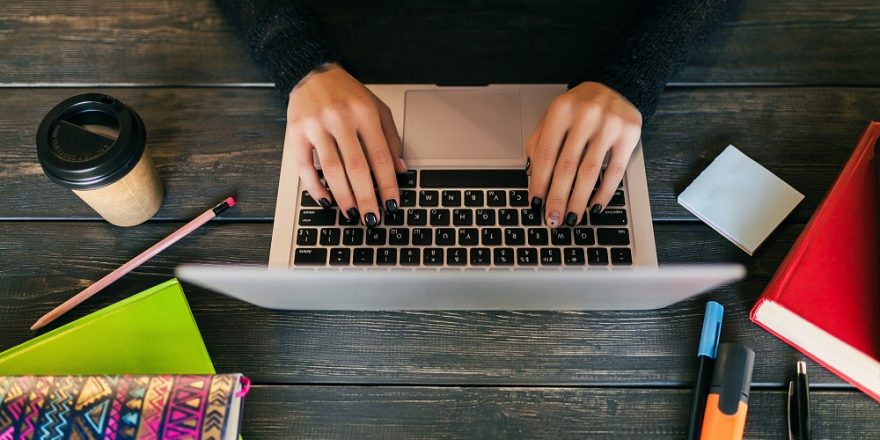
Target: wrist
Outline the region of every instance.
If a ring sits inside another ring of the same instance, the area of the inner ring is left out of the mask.
[[[302,86],[307,82],[314,77],[325,73],[344,69],[336,62],[329,62],[317,66],[304,76],[291,90],[290,95],[292,95],[296,90]]]

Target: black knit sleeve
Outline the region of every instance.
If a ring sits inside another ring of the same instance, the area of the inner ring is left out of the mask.
[[[322,36],[318,18],[308,7],[295,0],[215,0],[228,19],[239,29],[245,38],[253,56],[270,74],[282,99],[287,102],[291,90],[301,79],[316,67],[324,63],[340,61],[340,56]]]
[[[684,66],[690,54],[719,25],[727,10],[739,0],[646,0],[630,27],[608,53],[603,63],[599,63],[594,68],[583,71],[568,87],[573,87],[585,81],[593,81],[605,84],[630,100],[641,112],[646,125],[656,110],[658,96],[665,86],[667,81]]]

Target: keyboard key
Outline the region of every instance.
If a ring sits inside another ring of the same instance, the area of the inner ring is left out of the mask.
[[[358,246],[362,244],[363,240],[364,230],[359,228],[347,228],[343,230],[343,244],[351,246]]]
[[[581,217],[580,221],[578,222],[578,226],[584,226],[588,225],[588,220],[589,216],[588,213],[585,212]]]
[[[628,248],[611,248],[611,260],[613,265],[632,265],[632,259],[631,250]]]
[[[511,248],[494,248],[493,251],[493,261],[496,266],[510,266],[514,264],[514,250]]]
[[[436,245],[440,246],[455,245],[455,237],[456,233],[454,228],[436,228],[435,231],[435,241]]]
[[[326,246],[334,246],[339,245],[340,241],[341,231],[339,228],[323,228],[321,231],[320,241],[321,245]]]
[[[614,207],[625,206],[625,199],[624,194],[622,190],[616,190],[613,196],[608,205]]]
[[[442,248],[425,248],[423,255],[423,264],[427,266],[433,266],[442,265],[444,261],[444,252]]]
[[[528,191],[524,190],[509,190],[510,202],[510,206],[517,207],[525,207],[529,206],[528,195]]]
[[[472,207],[478,207],[483,206],[484,195],[482,191],[476,190],[465,191],[465,206]]]
[[[473,225],[473,210],[469,209],[454,209],[452,215],[452,219],[453,225],[458,226],[469,226]]]
[[[507,203],[506,192],[502,190],[491,190],[486,192],[487,205],[491,207],[504,207]]]
[[[412,232],[412,245],[427,246],[432,245],[434,232],[430,229],[424,228],[415,228]]]
[[[458,231],[458,244],[464,246],[470,246],[477,245],[479,242],[480,234],[478,228],[460,228]]]
[[[627,229],[605,228],[598,228],[597,231],[598,243],[601,245],[629,245],[630,243],[629,234]]]
[[[421,190],[419,193],[419,205],[425,207],[434,207],[438,206],[439,200],[439,195],[438,191],[430,190]]]
[[[301,206],[309,208],[314,207],[318,207],[320,206],[310,195],[307,191],[302,191],[300,203]]]
[[[445,207],[456,207],[461,206],[461,191],[455,190],[443,190],[442,193],[442,205]]]
[[[569,228],[560,228],[551,230],[551,240],[553,245],[560,246],[566,246],[572,244],[572,239],[571,234],[572,230]]]
[[[448,248],[446,258],[447,265],[454,266],[462,266],[467,264],[468,260],[467,253],[467,249],[463,248]]]
[[[409,245],[409,229],[403,228],[391,228],[388,232],[388,237],[389,245],[397,245],[395,246]]]
[[[587,245],[591,245],[595,244],[594,233],[592,228],[579,228],[574,229],[574,240],[576,245],[580,245],[582,246]]]
[[[393,248],[381,248],[378,249],[376,261],[377,265],[397,265],[397,249]]]
[[[357,218],[345,219],[340,209],[340,212],[338,216],[338,225],[347,226],[351,226],[358,225],[359,223],[359,219]]]
[[[334,248],[330,250],[330,259],[329,264],[333,266],[347,266],[350,264],[351,256],[351,250],[348,248]]]
[[[627,223],[626,210],[622,209],[605,209],[602,213],[596,214],[590,214],[590,221],[592,225],[606,225],[610,226],[617,225],[626,225]]]
[[[450,225],[450,210],[446,209],[430,209],[430,222],[432,226],[446,226]]]
[[[498,212],[498,221],[499,225],[506,226],[514,226],[518,225],[518,214],[516,209],[499,209]]]
[[[532,246],[542,246],[548,244],[548,230],[543,228],[528,228],[528,244]]]
[[[556,248],[541,248],[540,252],[541,256],[541,264],[553,266],[560,265],[562,260],[561,255],[560,249]]]
[[[366,231],[366,244],[373,246],[380,246],[386,244],[386,229],[382,228],[373,228]]]
[[[521,222],[523,226],[538,226],[542,224],[542,217],[540,211],[535,211],[531,209],[521,209]]]
[[[297,233],[297,239],[296,244],[299,246],[312,246],[316,244],[317,240],[318,230],[315,228],[300,228]]]
[[[528,188],[528,177],[523,169],[502,170],[492,169],[490,170],[422,170],[419,175],[422,188],[439,188],[460,187],[483,188]]]
[[[563,258],[565,265],[576,266],[583,266],[585,263],[585,254],[583,248],[565,248],[563,251]]]
[[[525,244],[525,233],[524,229],[520,228],[504,228],[505,238],[505,246],[516,246]]]
[[[400,265],[405,266],[418,266],[421,262],[421,250],[418,248],[404,248],[400,250]]]
[[[486,248],[470,248],[470,264],[474,266],[485,266],[490,264],[491,256],[490,249]]]
[[[412,226],[423,226],[427,225],[427,219],[428,215],[427,210],[423,209],[409,209],[407,212],[407,225]]]
[[[321,248],[298,248],[295,250],[294,261],[294,266],[322,266],[326,264],[327,260],[327,249]]]
[[[316,210],[312,209],[305,209],[300,210],[299,221],[299,226],[332,226],[336,224],[336,210],[330,209],[325,210],[323,209]]]
[[[414,170],[410,170],[404,173],[397,174],[397,182],[399,188],[415,188],[417,181],[417,172]]]
[[[495,226],[495,219],[496,215],[495,210],[491,209],[476,209],[476,224],[480,226]]]
[[[481,241],[482,245],[486,246],[495,245],[500,245],[502,241],[502,232],[500,228],[485,228],[481,230]]]
[[[405,214],[403,210],[398,209],[398,211],[392,212],[385,211],[382,221],[385,225],[392,226],[403,226],[405,218]]]
[[[372,265],[374,260],[374,248],[355,248],[353,255],[353,264],[357,266],[368,265]]]
[[[608,265],[609,260],[608,255],[606,248],[587,248],[587,259],[590,265]]]
[[[412,190],[400,190],[400,207],[412,207],[416,206],[416,191]]]
[[[533,248],[517,248],[517,264],[524,266],[532,266],[537,265],[538,259],[537,250]]]

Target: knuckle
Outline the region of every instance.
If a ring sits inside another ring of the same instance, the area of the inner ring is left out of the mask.
[[[598,175],[601,165],[597,163],[590,161],[584,161],[579,168],[578,173],[578,179],[591,179]]]
[[[549,143],[545,142],[543,143],[539,143],[536,150],[536,158],[539,162],[544,161],[552,161],[556,156],[558,147]]]
[[[345,165],[347,170],[351,173],[354,173],[366,171],[370,168],[369,167],[365,159],[359,156],[359,157],[352,158],[346,161]]]
[[[576,160],[568,157],[562,157],[558,159],[555,170],[555,174],[566,175],[571,175],[575,174],[579,164]]]

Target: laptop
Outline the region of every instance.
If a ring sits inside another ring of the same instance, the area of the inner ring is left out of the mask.
[[[525,141],[552,99],[567,90],[564,84],[494,85],[469,87],[395,84],[366,86],[389,106],[403,142],[403,155],[410,172],[398,176],[401,203],[397,213],[382,212],[379,226],[369,230],[356,220],[348,222],[337,207],[325,210],[318,206],[301,185],[292,153],[283,154],[268,267],[272,269],[186,266],[178,270],[179,277],[264,307],[286,309],[376,310],[437,309],[642,309],[663,307],[744,275],[740,266],[687,267],[658,270],[643,154],[641,144],[633,152],[624,178],[606,209],[600,214],[586,213],[578,225],[547,228],[542,214],[529,208]]]

